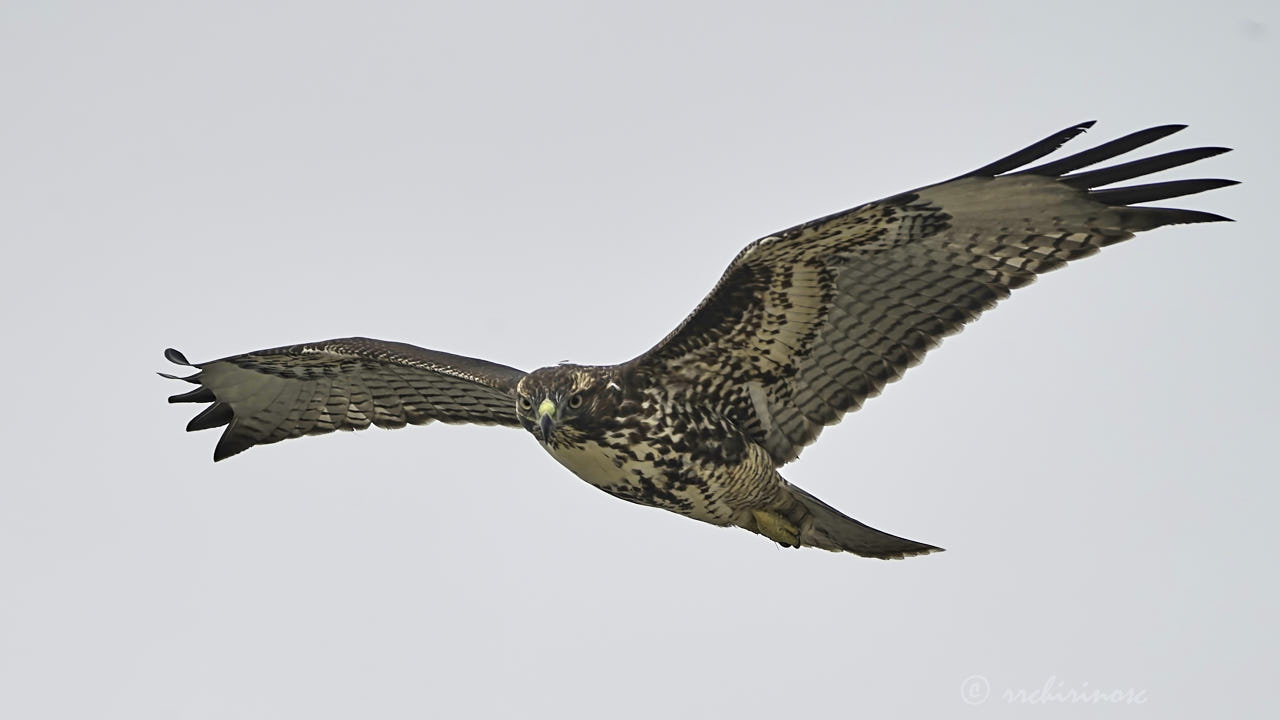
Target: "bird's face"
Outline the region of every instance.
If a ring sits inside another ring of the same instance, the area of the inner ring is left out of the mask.
[[[603,406],[601,393],[616,389],[617,385],[581,366],[561,365],[534,371],[521,380],[517,389],[517,409],[522,425],[542,442],[548,445],[587,429]]]

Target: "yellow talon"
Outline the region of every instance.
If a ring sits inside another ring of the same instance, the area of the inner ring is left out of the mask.
[[[758,532],[780,544],[799,547],[797,526],[781,516],[768,511],[753,510],[752,513],[756,520]]]

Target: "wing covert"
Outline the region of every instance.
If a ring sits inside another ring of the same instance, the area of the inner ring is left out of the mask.
[[[928,350],[1038,275],[1145,230],[1169,224],[1220,221],[1228,219],[1200,211],[1131,206],[1235,184],[1227,179],[1188,180],[1113,188],[1102,187],[1226,152],[1226,148],[1193,148],[1084,172],[1076,172],[1182,130],[1180,124],[1151,128],[1040,166],[1018,170],[1049,154],[1093,124],[1085,123],[1066,129],[1009,156],[954,179],[818,219],[755,241],[736,257],[713,290],[684,322],[652,349],[626,364],[632,372],[693,394],[731,418],[762,444],[779,465],[795,459],[826,425],[834,424],[920,361]]]
[[[520,426],[515,409],[514,387],[526,373],[500,364],[404,344],[363,338],[346,338],[263,350],[192,365],[177,350],[165,350],[166,358],[177,364],[195,367],[199,371],[181,379],[199,385],[195,390],[168,398],[171,403],[212,403],[189,422],[188,432],[227,425],[214,451],[215,462],[252,447],[301,436],[367,428],[371,425],[387,428],[435,422]]]

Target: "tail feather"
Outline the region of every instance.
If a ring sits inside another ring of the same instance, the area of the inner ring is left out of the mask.
[[[942,548],[903,538],[872,528],[847,516],[796,486],[790,484],[788,491],[802,511],[797,523],[799,544],[834,551],[847,551],[861,556],[885,559],[897,559],[943,551]]]

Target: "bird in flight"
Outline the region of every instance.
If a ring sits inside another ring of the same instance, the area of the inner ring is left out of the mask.
[[[606,366],[561,364],[527,372],[496,363],[400,343],[355,337],[267,349],[194,365],[173,348],[164,353],[171,362],[198,370],[181,379],[199,387],[169,398],[170,403],[211,403],[187,424],[188,432],[226,426],[213,454],[216,462],[257,445],[340,430],[445,422],[523,427],[570,472],[613,496],[717,525],[742,527],[787,547],[814,547],[885,559],[927,554],[941,549],[874,529],[843,514],[782,477],[778,468],[795,459],[822,432],[919,362],[928,350],[1041,273],[1158,226],[1228,220],[1212,213],[1141,205],[1235,184],[1232,180],[1198,179],[1105,187],[1227,152],[1219,146],[1187,149],[1086,170],[1184,129],[1173,124],[1143,130],[1057,160],[1029,167],[1090,127],[1090,121],[1060,131],[1018,152],[953,179],[838,212],[762,238],[743,248],[699,307],[653,348],[628,362]]]

